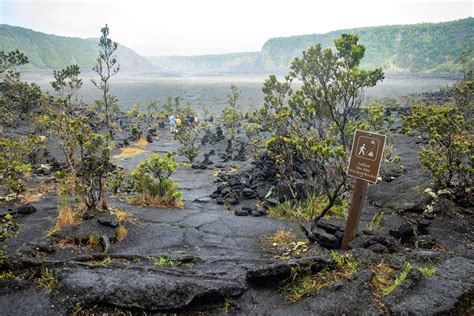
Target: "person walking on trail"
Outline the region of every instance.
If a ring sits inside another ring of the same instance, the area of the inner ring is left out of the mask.
[[[194,116],[194,122],[195,126],[199,126],[199,121],[198,116],[196,113]]]
[[[169,118],[169,122],[171,129],[171,133],[176,133],[177,120],[176,119],[174,115],[171,115]]]
[[[364,156],[365,154],[365,152],[366,148],[364,143],[359,149],[358,155],[360,156],[360,155]]]
[[[188,114],[188,119],[187,119],[190,126],[192,126],[194,122],[194,115],[190,114],[189,116]]]
[[[177,116],[176,119],[176,128],[177,130],[180,126],[182,122],[179,116]]]

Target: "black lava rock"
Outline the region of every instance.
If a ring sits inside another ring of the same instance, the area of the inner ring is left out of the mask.
[[[29,204],[25,204],[18,207],[17,212],[19,214],[26,215],[31,214],[37,211],[37,209],[33,206]]]

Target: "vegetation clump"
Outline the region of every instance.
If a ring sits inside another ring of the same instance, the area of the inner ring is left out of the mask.
[[[178,149],[178,153],[188,159],[190,163],[193,163],[195,159],[199,154],[201,147],[199,143],[199,135],[200,137],[199,129],[191,125],[185,125],[180,127],[175,135],[175,139],[180,143],[180,147]]]
[[[405,281],[408,275],[413,268],[413,265],[408,262],[405,264],[405,268],[397,275],[394,277],[395,270],[391,267],[383,262],[381,262],[378,264],[373,266],[372,270],[374,273],[371,283],[373,290],[374,295],[379,298],[383,298],[391,293],[400,285]]]
[[[135,189],[141,196],[138,200],[134,200],[134,202],[145,205],[152,205],[156,206],[180,208],[183,205],[182,194],[178,189],[178,185],[169,178],[174,171],[175,165],[174,157],[172,153],[169,153],[163,156],[155,154],[148,157],[142,162],[138,166],[131,174],[131,179]]]
[[[230,91],[227,96],[227,100],[229,105],[230,106],[223,109],[221,116],[225,126],[231,135],[231,140],[233,141],[237,132],[237,126],[240,121],[243,117],[242,113],[237,109],[237,105],[241,92],[239,88],[231,83]]]
[[[19,228],[18,224],[14,222],[13,217],[9,214],[8,213],[5,217],[0,220],[0,242],[2,242],[8,238],[15,236],[18,234],[18,230]],[[3,265],[5,257],[5,251],[7,250],[7,246],[8,245],[4,244],[0,246],[0,267]]]
[[[315,216],[317,210],[322,209],[328,202],[326,195],[319,195],[309,194],[308,198],[301,200],[290,200],[288,199],[273,206],[268,209],[268,214],[273,217],[290,220],[303,221],[311,221]],[[348,201],[343,195],[333,206],[325,216],[335,218],[346,218],[348,213],[349,206]]]
[[[407,133],[411,135],[417,135],[426,139],[427,144],[423,146],[419,156],[421,167],[431,173],[434,179],[435,188],[439,190],[446,189],[453,189],[458,193],[466,195],[472,190],[473,182],[472,175],[474,171],[474,140],[472,136],[472,128],[467,123],[464,117],[456,107],[448,105],[433,105],[427,106],[419,105],[413,107],[410,114],[404,118],[404,126]]]
[[[305,229],[307,237],[312,240],[311,232],[319,219],[323,217],[351,187],[345,171],[354,131],[369,127],[374,131],[381,129],[384,122],[380,117],[379,107],[371,107],[361,111],[364,98],[363,89],[374,86],[385,77],[381,69],[364,70],[358,67],[365,54],[365,47],[359,44],[357,35],[343,34],[334,42],[336,50],[324,49],[319,45],[313,46],[303,53],[302,58],[296,58],[291,65],[291,70],[282,83],[273,75],[266,80],[263,87],[264,97],[264,108],[260,111],[264,121],[275,122],[270,129],[272,136],[266,143],[266,147],[278,166],[281,178],[294,182],[296,177],[294,165],[296,160],[304,161],[300,168],[306,178],[310,179],[312,190],[317,196],[325,194],[327,203],[315,212],[311,218],[312,223],[310,232]],[[301,87],[293,91],[292,83],[295,79],[301,82]]]
[[[296,266],[292,268],[291,275],[284,286],[281,289],[282,294],[291,302],[296,302],[308,296],[318,293],[321,289],[329,287],[340,280],[349,278],[353,273],[359,269],[359,262],[354,259],[349,255],[343,257],[333,250],[330,255],[337,265],[337,269],[326,268],[315,274],[313,274],[310,267],[306,267]]]

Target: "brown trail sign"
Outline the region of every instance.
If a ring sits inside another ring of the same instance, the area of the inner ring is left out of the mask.
[[[385,143],[385,135],[356,130],[354,137],[349,164],[347,170],[348,175],[356,178],[355,186],[352,197],[351,204],[341,247],[341,249],[346,250],[349,244],[354,238],[356,233],[365,196],[367,189],[368,183],[375,183],[377,180],[382,159]]]

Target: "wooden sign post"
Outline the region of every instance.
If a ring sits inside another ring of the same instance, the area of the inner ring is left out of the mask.
[[[375,183],[377,180],[382,159],[385,143],[385,135],[356,130],[352,147],[347,173],[350,176],[356,178],[356,180],[351,202],[351,206],[348,217],[341,246],[341,250],[347,250],[349,244],[354,238],[356,234],[360,218],[361,211],[363,206],[368,185],[368,183]]]

